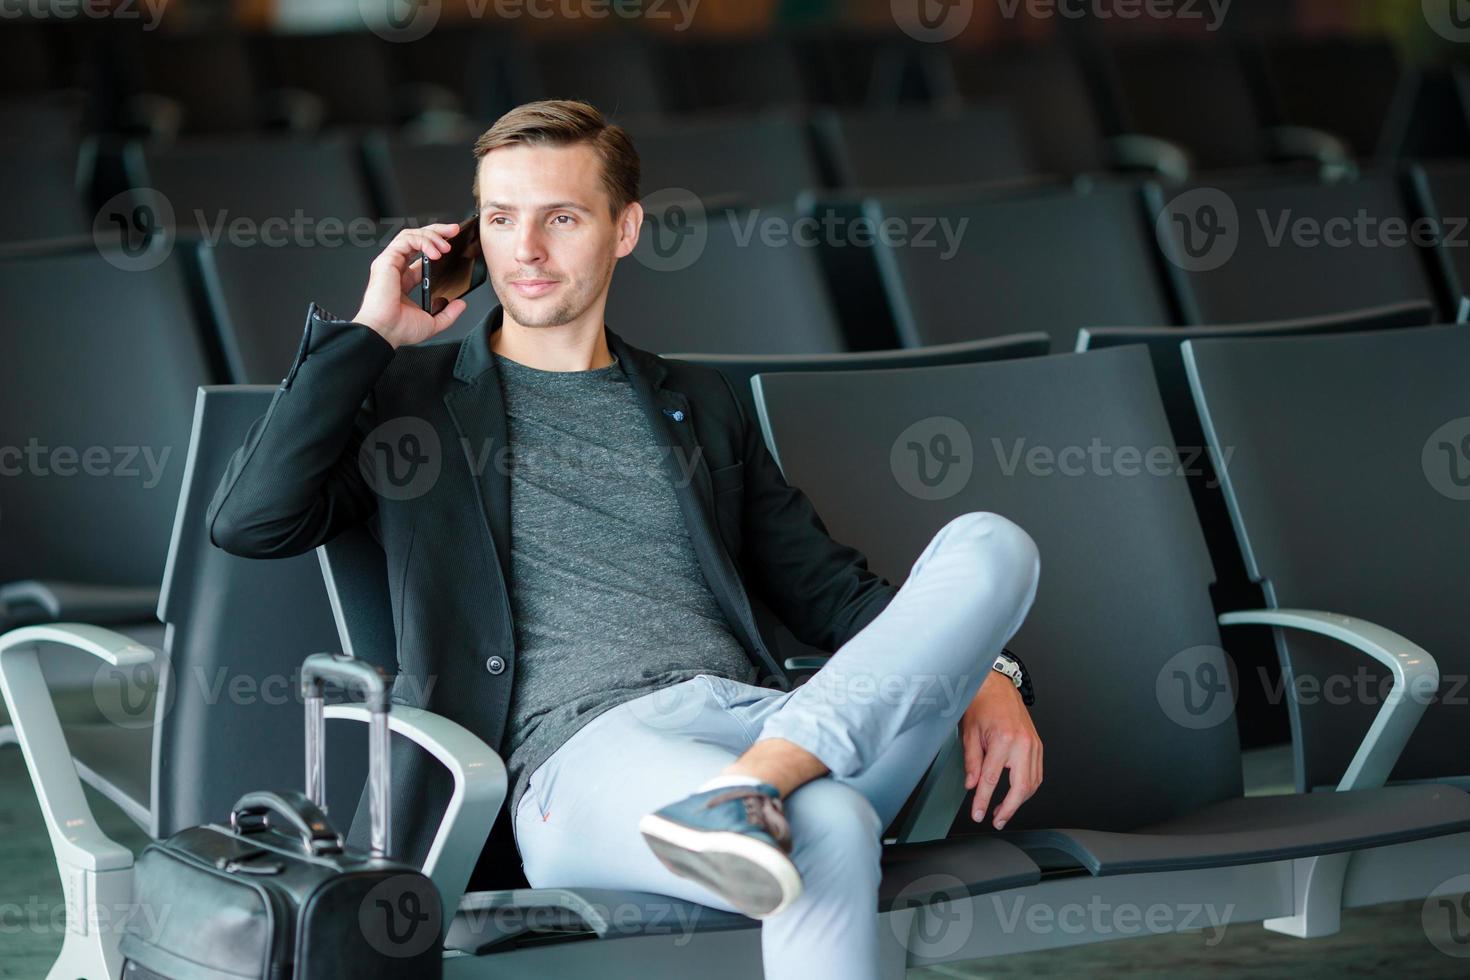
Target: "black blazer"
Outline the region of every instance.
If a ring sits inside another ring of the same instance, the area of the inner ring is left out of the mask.
[[[362,324],[336,320],[313,304],[296,358],[270,404],[231,461],[207,514],[211,542],[233,554],[255,558],[288,557],[306,552],[365,521],[386,554],[398,659],[394,701],[430,709],[464,726],[501,754],[516,665],[510,602],[510,509],[508,469],[496,457],[508,444],[502,397],[488,342],[503,317],[498,306],[460,342],[397,348]],[[871,571],[860,552],[833,541],[805,495],[787,483],[725,377],[713,369],[661,358],[631,346],[608,329],[608,346],[621,361],[653,425],[698,561],[733,633],[758,667],[759,683],[789,689],[791,681],[761,632],[751,601],[763,602],[798,639],[821,650],[834,651],[871,621],[891,600],[895,587]]]

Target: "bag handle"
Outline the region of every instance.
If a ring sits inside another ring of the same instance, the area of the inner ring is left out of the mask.
[[[386,675],[375,666],[347,655],[320,653],[306,657],[301,670],[301,685],[306,717],[306,797],[321,810],[325,808],[324,765],[324,705],[323,682],[329,680],[341,683],[350,694],[359,692],[370,713],[369,746],[369,799],[371,830],[371,852],[377,856],[386,856],[390,831],[389,789],[391,785],[388,714],[390,706],[390,692]]]
[[[302,793],[295,791],[254,791],[244,795],[235,803],[230,815],[231,828],[238,834],[246,835],[268,829],[275,829],[277,817],[296,832],[306,853],[316,856],[342,853],[342,838],[332,827],[325,813]]]

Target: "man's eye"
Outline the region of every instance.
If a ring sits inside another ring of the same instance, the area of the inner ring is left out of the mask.
[[[569,215],[558,215],[553,218],[553,222],[560,222],[564,224],[572,224],[572,217]]]
[[[505,216],[495,216],[489,220],[492,225],[508,223],[508,218]]]

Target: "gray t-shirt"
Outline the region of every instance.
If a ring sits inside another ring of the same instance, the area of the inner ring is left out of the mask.
[[[510,448],[511,542],[511,602],[515,628],[516,672],[510,709],[507,765],[513,815],[532,772],[582,726],[613,706],[704,673],[754,684],[756,668],[730,629],[703,576],[662,460],[668,451],[655,444],[650,422],[619,361],[591,371],[553,372],[532,368],[497,354],[494,358],[502,387]]]

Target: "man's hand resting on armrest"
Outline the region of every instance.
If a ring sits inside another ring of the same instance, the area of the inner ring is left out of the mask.
[[[994,812],[993,825],[1000,830],[1023,803],[1033,795],[1042,782],[1043,746],[1020,693],[1009,678],[992,671],[961,718],[961,736],[965,760],[965,789],[976,788],[971,817],[978,823],[983,819],[1003,769],[1009,769],[1009,792]]]
[[[419,254],[423,251],[431,260],[440,258],[449,248],[448,239],[460,231],[458,224],[441,223],[400,231],[385,250],[372,262],[369,281],[360,308],[352,321],[369,327],[382,336],[395,348],[428,340],[451,326],[468,306],[461,298],[451,301],[435,316],[427,313],[408,296],[420,281]]]

